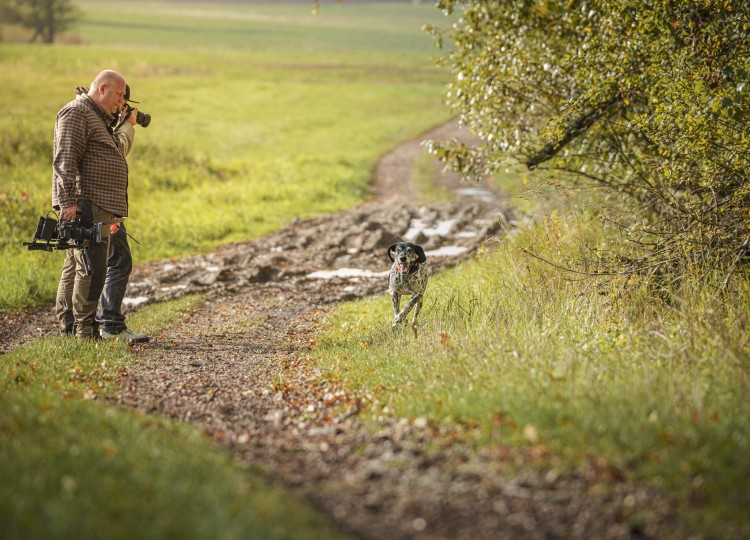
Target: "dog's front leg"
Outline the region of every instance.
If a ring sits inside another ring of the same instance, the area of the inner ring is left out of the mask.
[[[400,294],[389,288],[389,292],[391,299],[394,312],[394,320],[393,324],[394,328],[400,321],[401,315],[399,312],[400,306]]]
[[[406,305],[402,311],[398,314],[396,318],[396,322],[406,318],[408,314],[414,307],[420,303],[422,298],[422,293],[413,295],[409,302]]]
[[[412,319],[412,329],[416,328],[417,319],[423,304],[423,296],[424,295],[420,294],[411,299],[417,298],[417,301],[415,305],[414,313]]]

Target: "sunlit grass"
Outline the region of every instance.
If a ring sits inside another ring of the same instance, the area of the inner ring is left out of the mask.
[[[82,2],[84,19],[76,30],[89,41],[87,45],[46,47],[0,43],[0,79],[14,90],[0,118],[0,253],[6,263],[0,271],[0,309],[51,300],[63,256],[24,252],[21,242],[31,240],[38,218],[50,210],[52,136],[56,111],[74,96],[74,87],[87,84],[104,66],[118,69],[126,76],[141,110],[153,116],[147,129],[138,128],[130,161],[129,231],[141,244],[132,244],[135,263],[209,250],[225,242],[257,238],[297,218],[345,209],[368,198],[371,172],[380,154],[448,118],[441,96],[448,74],[434,66],[435,49],[418,22],[441,17],[433,7],[404,5],[350,5],[313,17],[305,5],[206,4]]]
[[[553,457],[539,464],[564,469],[580,467],[596,459],[627,477],[649,484],[676,498],[685,517],[701,530],[720,537],[747,534],[750,526],[746,511],[750,489],[750,406],[746,398],[750,389],[750,327],[745,316],[750,310],[750,285],[740,281],[729,295],[713,292],[698,280],[675,291],[668,305],[643,286],[567,274],[523,253],[530,246],[550,261],[578,258],[581,239],[600,246],[612,233],[585,210],[548,218],[497,244],[489,244],[486,254],[430,278],[418,339],[408,329],[391,332],[392,313],[387,295],[342,306],[330,319],[314,355],[327,372],[371,397],[375,414],[385,407],[401,416],[427,418],[452,425],[475,426],[474,435],[481,446],[508,445],[550,450]]]
[[[420,30],[426,22],[444,21],[439,11],[431,4],[416,5],[404,2],[330,3],[322,2],[317,17],[312,12],[313,2],[278,3],[274,2],[192,2],[188,4],[175,2],[134,1],[112,9],[105,0],[78,0],[87,13],[77,29],[92,43],[121,43],[128,46],[147,44],[151,46],[198,49],[206,47],[228,49],[259,50],[265,52],[291,51],[310,55],[349,52],[365,52],[369,55],[414,54],[425,55],[433,53],[431,38]]]

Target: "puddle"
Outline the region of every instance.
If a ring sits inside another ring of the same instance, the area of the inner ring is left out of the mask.
[[[460,246],[443,246],[439,248],[425,252],[425,254],[428,258],[431,257],[449,257],[456,256],[460,255],[469,251],[469,248]]]
[[[387,277],[389,274],[389,270],[381,272],[375,272],[368,270],[353,268],[339,268],[341,269],[331,270],[317,271],[306,275],[307,278],[314,279],[322,279],[345,278],[351,279],[360,278],[374,278]]]
[[[182,284],[181,284],[173,286],[169,287],[162,287],[161,286],[160,291],[164,293],[168,293],[174,291],[183,290],[188,288],[188,285]]]
[[[127,297],[123,299],[122,303],[126,306],[135,307],[144,304],[149,301],[149,298],[144,296],[137,296],[139,297],[129,298]]]
[[[484,202],[491,203],[495,202],[496,198],[494,194],[488,190],[482,188],[474,187],[469,187],[465,188],[460,188],[455,190],[455,193],[462,196],[478,199]]]
[[[415,218],[411,220],[409,229],[404,236],[407,239],[414,239],[420,233],[421,233],[428,237],[437,236],[445,236],[449,235],[457,221],[456,219],[450,219],[438,221],[434,227],[427,227],[425,221],[419,218]]]

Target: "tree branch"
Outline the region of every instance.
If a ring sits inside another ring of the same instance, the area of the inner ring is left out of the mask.
[[[564,134],[559,140],[547,143],[543,148],[529,158],[524,164],[531,170],[535,168],[540,164],[552,158],[563,148],[570,142],[587,130],[597,121],[608,114],[611,108],[620,101],[619,93],[616,93],[605,101],[600,103],[574,120],[565,130]]]

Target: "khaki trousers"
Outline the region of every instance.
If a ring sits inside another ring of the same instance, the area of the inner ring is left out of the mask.
[[[88,255],[90,263],[90,274],[87,274],[84,260],[84,249],[69,248],[66,253],[56,299],[56,314],[61,332],[74,335],[79,338],[93,338],[95,317],[99,299],[105,282],[109,247],[110,226],[115,220],[115,216],[87,200],[78,200],[78,216],[85,227],[93,223],[102,222],[102,243],[88,243]]]

